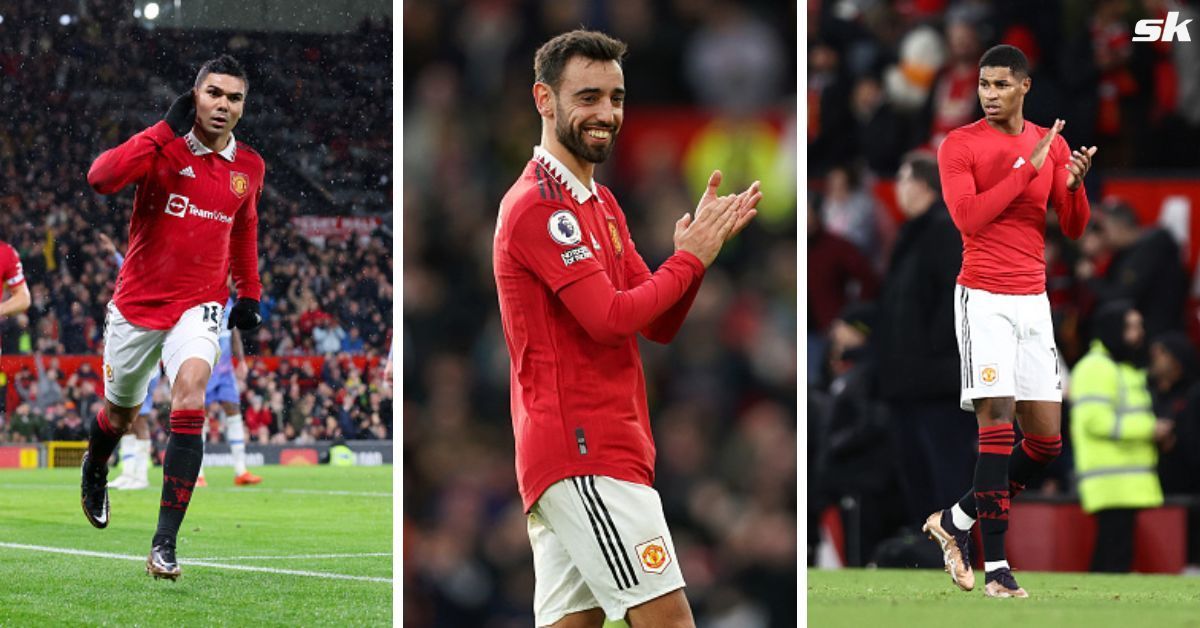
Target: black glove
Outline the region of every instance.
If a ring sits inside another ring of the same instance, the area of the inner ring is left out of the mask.
[[[230,312],[227,326],[228,330],[236,328],[242,331],[252,331],[258,329],[262,323],[262,318],[260,314],[259,301],[248,298],[239,298]]]
[[[164,119],[173,130],[177,136],[184,136],[191,130],[195,120],[196,113],[193,92],[188,90],[177,97],[165,115]]]

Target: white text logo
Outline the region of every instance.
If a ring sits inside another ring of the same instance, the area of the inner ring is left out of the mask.
[[[1177,41],[1191,42],[1190,35],[1186,27],[1193,19],[1188,19],[1179,24],[1178,20],[1179,14],[1176,10],[1167,13],[1167,20],[1153,19],[1139,20],[1134,27],[1135,36],[1131,40],[1137,42],[1161,41],[1168,42]]]
[[[184,217],[186,214],[210,220],[216,220],[226,224],[232,224],[233,218],[218,212],[203,210],[190,203],[190,199],[185,196],[172,193],[169,197],[168,202],[164,210],[167,214],[178,217]]]

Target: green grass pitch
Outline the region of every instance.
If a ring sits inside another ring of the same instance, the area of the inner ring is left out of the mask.
[[[78,469],[0,470],[0,626],[157,625],[224,625],[233,626],[390,625],[392,620],[392,467],[269,467],[252,469],[265,480],[257,487],[233,487],[231,468],[205,469],[209,487],[197,488],[180,534],[177,552],[183,575],[178,581],[154,580],[143,569],[157,519],[162,470],[150,471],[151,489],[136,491],[110,490],[111,523],[104,531],[93,528],[81,513]]]
[[[864,626],[915,627],[959,626],[1008,628],[1081,626],[1087,628],[1149,626],[1156,628],[1200,627],[1200,578],[1185,576],[1113,575],[1013,571],[1019,582],[1031,595],[1029,599],[989,599],[982,594],[982,574],[977,571],[977,588],[971,592],[958,591],[944,572],[929,570],[809,570],[807,583],[808,625],[816,627]]]

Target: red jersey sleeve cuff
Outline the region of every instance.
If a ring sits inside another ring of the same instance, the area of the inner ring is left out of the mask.
[[[687,265],[693,270],[696,277],[700,277],[704,275],[706,269],[702,261],[695,255],[685,250],[676,250],[673,256],[679,259]]]

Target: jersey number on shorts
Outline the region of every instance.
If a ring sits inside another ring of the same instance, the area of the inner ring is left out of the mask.
[[[210,305],[202,305],[203,313],[202,322],[210,322],[215,324],[219,324],[221,316],[221,311],[220,306]]]

